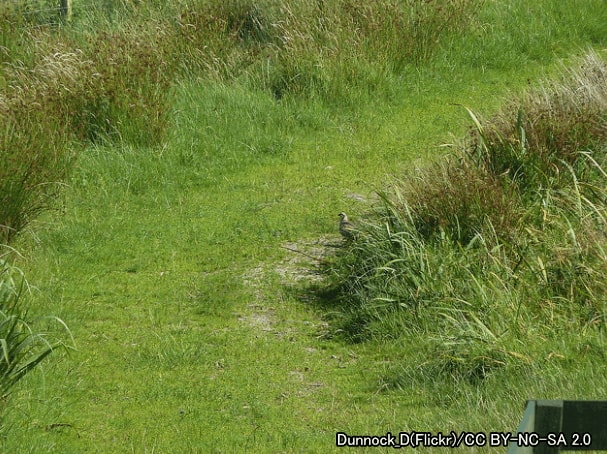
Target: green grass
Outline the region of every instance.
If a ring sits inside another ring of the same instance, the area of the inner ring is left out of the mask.
[[[292,92],[278,100],[271,86],[257,85],[258,67],[234,79],[188,75],[176,83],[166,132],[160,142],[145,148],[136,140],[85,142],[60,201],[62,211],[51,211],[37,218],[20,236],[16,245],[25,258],[20,264],[34,287],[35,315],[51,313],[66,321],[75,340],[76,350],[55,355],[20,383],[3,413],[0,445],[8,452],[331,452],[337,431],[378,434],[409,430],[514,431],[527,398],[599,398],[605,394],[604,353],[605,340],[600,331],[568,330],[566,335],[541,330],[546,321],[525,313],[524,330],[516,349],[507,340],[484,333],[497,361],[501,350],[521,352],[522,358],[505,374],[490,374],[479,382],[440,372],[444,362],[424,360],[449,353],[432,349],[445,344],[445,338],[422,339],[413,331],[352,344],[338,337],[333,320],[340,308],[335,298],[320,305],[312,289],[319,284],[306,257],[281,247],[295,244],[314,255],[320,243],[339,243],[336,214],[345,209],[357,221],[367,211],[375,190],[388,190],[408,168],[431,161],[445,152],[438,145],[464,135],[471,122],[460,103],[485,116],[497,110],[511,92],[520,92],[532,81],[555,72],[557,58],[606,42],[597,25],[604,19],[589,14],[593,5],[547,14],[551,32],[542,34],[543,21],[527,14],[523,1],[501,10],[502,3],[486,2],[474,33],[445,42],[429,61],[398,73],[379,72],[380,87],[367,91],[355,85],[344,100],[331,91]],[[453,312],[450,317],[476,334],[483,328]],[[453,367],[466,351],[466,343],[456,344]],[[584,30],[576,26],[563,11],[584,19]],[[519,300],[504,301],[514,312]]]
[[[40,324],[47,325],[55,324],[64,329],[65,326],[61,320],[56,318],[47,318],[47,320],[37,320],[34,330],[24,300],[28,290],[28,285],[19,269],[11,265],[1,257],[10,255],[5,250],[0,257],[0,337],[2,341],[0,347],[0,390],[1,400],[5,403],[15,385],[34,369],[50,354],[64,346],[40,329]]]

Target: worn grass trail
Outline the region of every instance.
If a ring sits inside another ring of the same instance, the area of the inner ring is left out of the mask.
[[[499,101],[494,95],[524,85],[526,78],[539,74],[541,68],[529,68],[529,74],[503,74],[490,84],[482,74],[470,74],[465,83],[437,83],[430,77],[411,82],[396,93],[402,99],[382,100],[336,114],[322,105],[277,102],[267,95],[229,86],[187,85],[178,93],[173,134],[160,150],[93,147],[81,156],[70,187],[65,191],[64,212],[43,217],[22,241],[26,264],[41,313],[53,312],[69,325],[76,340],[76,350],[46,365],[43,373],[33,374],[17,394],[10,414],[6,416],[7,438],[2,441],[7,449],[27,446],[26,452],[330,452],[337,431],[360,434],[404,430],[512,430],[521,410],[510,388],[453,388],[418,387],[414,380],[398,392],[383,392],[382,381],[391,365],[415,358],[415,345],[374,342],[354,346],[326,338],[324,317],[297,285],[308,278],[305,260],[280,246],[338,240],[337,213],[343,209],[355,215],[367,209],[372,188],[382,189],[388,177],[436,154],[435,146],[464,130],[468,121],[456,102],[481,111],[492,109]],[[416,90],[409,103],[408,89]]]

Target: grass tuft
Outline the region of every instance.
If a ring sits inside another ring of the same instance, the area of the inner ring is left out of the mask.
[[[540,331],[551,335],[564,329],[578,331],[599,327],[605,319],[603,278],[606,268],[607,177],[604,154],[607,141],[604,73],[607,65],[596,53],[589,53],[575,69],[565,71],[562,78],[534,91],[485,123],[469,112],[474,124],[470,137],[457,148],[452,156],[425,169],[391,193],[382,195],[383,202],[362,226],[362,236],[325,265],[342,306],[337,328],[353,341],[374,338],[424,336],[430,346],[429,374],[437,373],[482,382],[491,371],[507,366],[520,367],[529,361],[520,343],[541,319]]]
[[[60,342],[50,343],[45,333],[37,332],[32,329],[32,323],[28,319],[28,313],[23,301],[23,297],[27,284],[20,270],[0,257],[0,399],[5,400],[14,386],[41,363],[45,358],[64,344]],[[67,330],[66,326],[60,319],[53,317],[52,320]]]

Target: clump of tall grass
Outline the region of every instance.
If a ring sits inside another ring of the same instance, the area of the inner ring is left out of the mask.
[[[12,49],[21,49],[24,57],[12,56],[1,66],[0,96],[0,241],[7,243],[41,210],[47,208],[67,175],[78,148],[86,143],[104,141],[120,141],[137,146],[154,146],[162,142],[172,106],[171,89],[175,75],[173,62],[164,52],[162,29],[134,25],[115,30],[86,34],[80,40],[42,28],[21,31],[11,42],[19,42]]]
[[[552,82],[505,107],[499,114],[484,123],[471,113],[475,129],[455,149],[451,157],[430,167],[394,189],[360,226],[361,236],[326,266],[341,306],[339,329],[355,341],[377,336],[392,338],[420,334],[430,345],[431,357],[424,363],[429,373],[439,372],[476,381],[483,378],[492,370],[508,365],[529,366],[528,353],[512,348],[532,330],[555,336],[563,329],[580,331],[606,322],[604,276],[607,271],[607,105],[606,62],[592,52],[576,68],[565,70],[562,79]]]
[[[445,38],[455,35],[465,29],[481,2],[473,0],[458,0],[440,3],[419,1],[354,2],[349,0],[338,0],[312,3],[305,5],[295,2],[288,2],[282,5],[276,31],[278,44],[271,49],[271,65],[268,69],[265,82],[278,98],[292,92],[319,94],[330,99],[343,97],[355,87],[376,86],[378,71],[382,78],[401,71],[408,65],[412,66],[428,59]]]
[[[172,87],[175,76],[175,66],[174,57],[170,55],[163,42],[168,39],[161,27],[150,23],[145,25],[128,25],[116,31],[103,31],[88,36],[84,47],[86,57],[90,62],[92,71],[87,74],[87,88],[82,95],[74,118],[76,130],[92,141],[109,138],[118,140],[137,146],[153,146],[161,143],[168,124],[169,116],[172,105]]]
[[[72,93],[66,88],[77,83],[80,74],[79,59],[75,54],[58,54],[44,58],[36,67],[30,68],[14,65],[3,68],[9,84],[0,94],[0,158],[0,242],[9,242],[28,222],[36,213],[48,206],[49,200],[55,195],[59,185],[64,179],[73,155],[70,148],[69,106],[62,101]]]
[[[0,259],[0,400],[5,400],[14,386],[54,351],[60,348],[64,348],[64,344],[60,341],[49,342],[47,334],[33,330],[24,301],[27,285],[22,273],[16,267],[5,260],[6,254],[1,254]],[[48,317],[46,321],[51,321],[58,324],[69,333],[64,323],[56,317]]]
[[[481,124],[471,112],[476,127],[471,141],[464,146],[470,158],[490,174],[514,182],[522,193],[533,195],[539,189],[558,185],[561,178],[568,180],[571,174],[566,167],[573,166],[576,173],[597,170],[594,166],[587,166],[579,152],[593,150],[597,156],[607,141],[607,92],[604,88],[607,84],[607,67],[602,59],[594,52],[589,52],[579,66],[574,68],[563,68],[560,79],[548,82],[539,88],[528,93],[525,98],[512,102],[485,124]],[[576,168],[579,161],[584,169]]]
[[[474,16],[483,0],[453,0],[446,2],[429,2],[418,0],[372,2],[363,4],[349,0],[328,0],[315,2],[230,0],[219,2],[196,2],[182,9],[178,17],[178,42],[175,46],[187,57],[190,72],[202,71],[224,77],[244,76],[272,91],[278,99],[290,94],[321,95],[330,99],[346,94],[353,84],[364,86],[379,71],[383,74],[400,71],[407,65],[414,65],[429,58],[445,39],[462,31]]]

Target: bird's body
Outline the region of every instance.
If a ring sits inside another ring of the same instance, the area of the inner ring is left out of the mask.
[[[340,219],[339,226],[339,230],[341,234],[345,239],[349,240],[353,239],[354,235],[355,227],[353,223],[349,221],[348,217],[344,211],[339,214]]]

